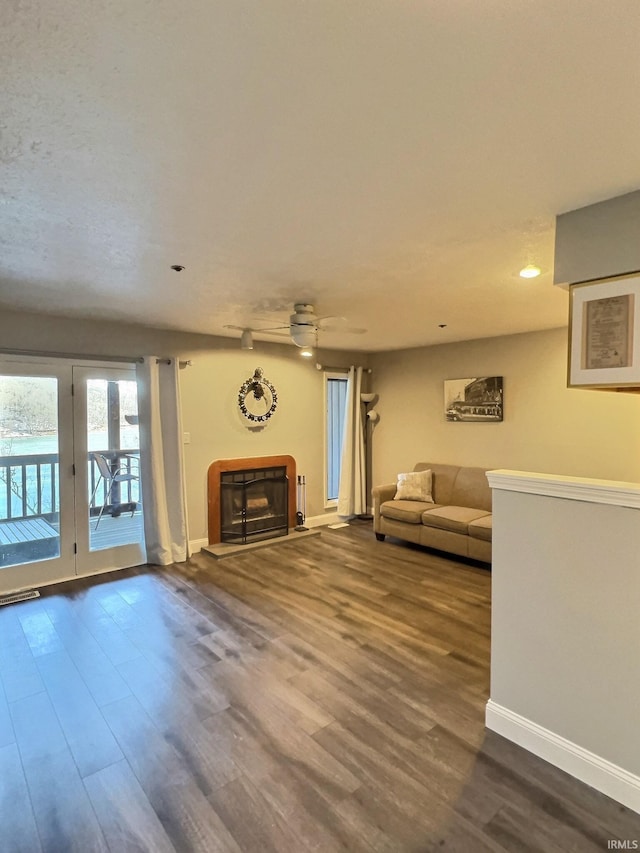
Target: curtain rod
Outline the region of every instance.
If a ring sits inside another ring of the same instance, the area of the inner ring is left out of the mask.
[[[78,353],[47,351],[27,350],[0,348],[0,354],[23,356],[85,360],[96,361],[103,361],[127,363],[143,363],[142,357],[122,356],[109,356],[86,353]]]
[[[144,357],[99,355],[99,354],[46,351],[0,348],[0,355],[11,355],[29,357],[51,358],[72,359],[84,361],[96,361],[139,364],[144,362]],[[184,367],[193,365],[191,360],[179,361],[179,366]],[[172,360],[171,358],[162,359],[158,358],[155,362],[160,363],[170,364]]]
[[[323,370],[338,372],[343,372],[347,373],[350,368],[343,366],[332,366],[316,363],[315,367],[318,371]],[[362,367],[364,373],[370,374],[372,373],[372,369]]]
[[[168,358],[156,358],[156,364],[161,364],[159,363],[170,365],[174,359]],[[180,368],[184,368],[192,365],[192,360],[179,360],[178,364]],[[141,358],[140,361],[144,361]]]

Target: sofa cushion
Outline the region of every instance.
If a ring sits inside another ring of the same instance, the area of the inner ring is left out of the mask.
[[[428,509],[422,513],[422,525],[433,527],[467,535],[469,523],[490,514],[485,511],[469,507],[453,506],[441,506],[436,508]]]
[[[431,470],[426,470],[418,472],[401,473],[397,475],[397,490],[393,500],[409,500],[433,503],[433,499],[431,494],[432,486],[432,477]]]
[[[452,495],[455,481],[460,470],[459,466],[455,466],[446,464],[418,462],[415,466],[414,471],[421,471],[430,469],[432,473],[432,497],[435,503],[442,505],[449,505],[459,502],[452,500]],[[469,505],[465,503],[460,505]]]
[[[393,500],[382,503],[380,507],[380,514],[386,518],[413,524],[420,524],[424,510],[434,508],[434,503],[423,502],[412,500]]]
[[[447,504],[464,507],[471,507],[492,512],[492,491],[486,476],[486,469],[475,467],[461,467],[456,477],[451,497]]]
[[[492,541],[492,515],[486,515],[469,523],[468,528],[468,532],[471,537],[488,541]]]

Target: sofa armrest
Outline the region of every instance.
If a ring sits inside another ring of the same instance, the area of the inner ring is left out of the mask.
[[[389,484],[376,486],[373,488],[372,493],[374,501],[378,506],[386,501],[393,499],[397,490],[397,483]]]
[[[395,483],[393,483],[374,487],[372,491],[374,516],[374,529],[377,529],[377,525],[380,517],[380,508],[381,504],[389,500],[392,500],[396,493],[397,487]]]

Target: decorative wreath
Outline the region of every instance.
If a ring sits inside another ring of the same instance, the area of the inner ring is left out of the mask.
[[[247,379],[240,387],[238,395],[238,404],[242,415],[250,421],[256,423],[266,422],[273,414],[277,406],[277,392],[273,385],[264,377],[262,369],[258,367],[251,378]],[[247,408],[247,401],[259,404],[263,400],[266,407],[265,411],[258,413]]]

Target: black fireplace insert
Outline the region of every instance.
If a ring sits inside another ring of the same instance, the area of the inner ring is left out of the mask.
[[[221,542],[242,544],[288,534],[288,477],[284,466],[248,470],[220,472]]]

